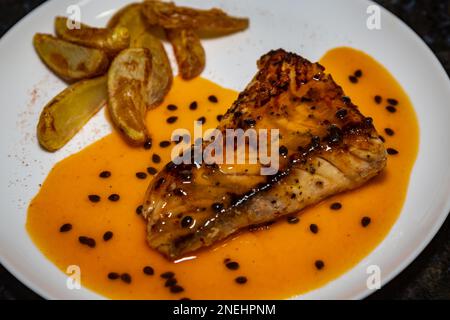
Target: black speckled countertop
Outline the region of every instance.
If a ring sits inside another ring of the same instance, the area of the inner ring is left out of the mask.
[[[417,259],[397,277],[381,289],[369,297],[369,299],[450,299],[450,218],[448,218],[437,235]],[[403,20],[419,34],[435,53],[445,68],[450,75],[450,0],[377,0],[377,2],[391,11]],[[45,0],[0,0],[0,37],[4,34],[10,27]],[[0,265],[0,299],[41,299],[34,293],[16,279]]]

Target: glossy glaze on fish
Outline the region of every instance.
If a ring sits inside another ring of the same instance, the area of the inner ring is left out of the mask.
[[[379,173],[386,166],[386,150],[372,123],[372,119],[364,117],[321,65],[309,61],[295,54],[280,49],[268,53],[259,59],[257,74],[227,112],[217,128],[223,132],[227,129],[278,129],[280,133],[280,148],[279,169],[276,174],[268,176],[260,175],[260,165],[176,164],[171,162],[154,178],[146,194],[143,213],[148,222],[148,244],[169,258],[175,259],[199,249],[213,244],[245,228],[273,221],[282,216],[297,213],[306,206],[314,204],[331,195],[360,186]]]

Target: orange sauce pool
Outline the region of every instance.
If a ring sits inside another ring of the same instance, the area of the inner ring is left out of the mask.
[[[146,245],[146,222],[134,211],[142,201],[151,176],[143,180],[136,178],[136,172],[145,171],[150,165],[160,170],[170,158],[170,148],[160,148],[159,141],[169,140],[172,130],[178,128],[192,129],[194,120],[205,115],[207,127],[216,127],[216,116],[224,113],[237,96],[237,92],[223,88],[201,77],[188,82],[176,78],[172,89],[161,107],[149,112],[147,118],[148,127],[153,136],[153,147],[149,150],[129,147],[115,132],[55,165],[38,194],[30,203],[26,228],[35,243],[46,256],[65,273],[68,265],[78,265],[81,270],[81,281],[83,285],[107,297],[127,299],[177,299],[187,297],[193,299],[257,299],[286,298],[320,287],[350,269],[375,248],[387,234],[399,215],[407,192],[409,178],[418,150],[418,125],[413,108],[406,94],[386,69],[364,53],[348,48],[338,48],[327,53],[320,61],[365,115],[373,117],[377,130],[386,140],[386,146],[397,149],[400,154],[389,156],[386,170],[368,184],[356,190],[335,196],[300,212],[300,223],[288,224],[284,218],[271,226],[269,230],[245,232],[198,254],[191,259],[175,263],[168,261]],[[173,271],[184,292],[173,294],[166,288],[160,274],[167,271]],[[129,273],[133,279],[131,283],[107,279],[108,272]],[[96,239],[96,248],[90,248],[79,243],[78,236],[87,236]],[[234,271],[226,269],[223,262],[227,257],[240,263],[240,268]],[[387,98],[398,99],[397,112],[391,113],[386,110]],[[350,83],[349,78],[359,68],[363,74],[357,84]],[[72,223],[73,229],[62,234],[58,229],[65,223]],[[249,280],[244,286],[233,281],[237,276],[246,276]],[[94,204],[87,199],[90,194],[100,195],[101,201]],[[144,266],[151,266],[156,272],[151,276],[143,274]],[[151,158],[155,152],[163,158],[160,164],[152,163]],[[362,228],[361,219],[365,216],[372,218],[369,226]],[[107,179],[99,178],[99,172],[109,170],[113,174]],[[106,242],[102,238],[105,231],[113,231],[113,238]],[[337,211],[330,210],[330,204],[340,202],[343,208]],[[109,201],[108,196],[114,193],[121,195],[118,202]],[[313,222],[320,228],[316,235],[308,228]],[[319,272],[314,262],[319,259],[326,265]],[[198,109],[192,112],[188,105],[193,101],[198,101]],[[168,116],[179,116],[174,124],[165,123]],[[219,103],[210,103],[207,97],[212,94],[218,97]],[[374,95],[382,95],[382,104],[374,103]],[[385,135],[384,128],[394,129],[394,136]],[[171,112],[166,108],[171,103],[179,108]]]

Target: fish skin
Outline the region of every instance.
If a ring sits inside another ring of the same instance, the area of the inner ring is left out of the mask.
[[[148,244],[169,259],[176,259],[202,248],[210,246],[246,228],[271,222],[283,216],[295,213],[332,195],[361,186],[382,171],[386,165],[386,150],[370,118],[365,118],[320,64],[312,63],[298,55],[278,49],[263,55],[257,63],[258,72],[224,116],[217,128],[223,132],[228,128],[280,129],[280,146],[285,146],[289,153],[280,157],[279,171],[273,176],[260,176],[259,171],[260,165],[238,166],[227,171],[223,165],[189,164],[175,165],[172,161],[153,179],[145,195],[143,214],[148,223],[147,236]],[[192,217],[192,223],[187,226],[182,223],[185,216]]]

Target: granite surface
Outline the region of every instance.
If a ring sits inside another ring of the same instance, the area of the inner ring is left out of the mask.
[[[381,289],[369,297],[369,299],[450,299],[450,218],[448,218],[437,235],[417,259],[397,277]],[[450,74],[450,0],[376,0],[382,5],[398,16],[417,32],[431,48],[444,66],[448,74]],[[44,1],[40,0],[0,0],[0,36],[4,34],[8,29],[29,12]],[[16,279],[0,265],[0,299],[41,299],[34,293]]]

